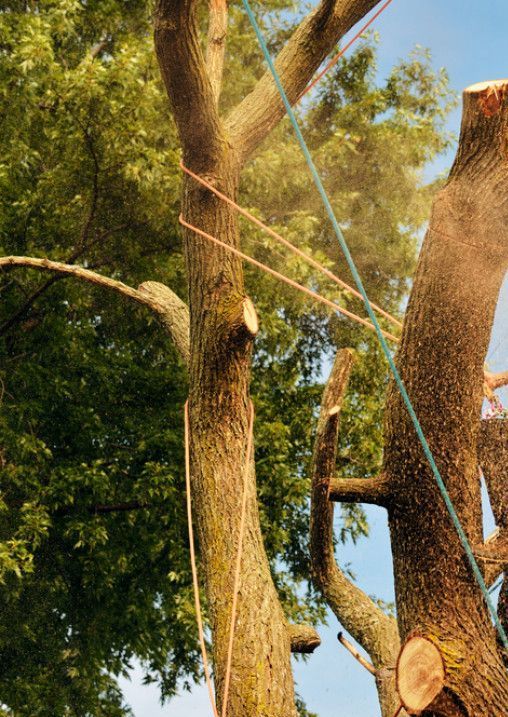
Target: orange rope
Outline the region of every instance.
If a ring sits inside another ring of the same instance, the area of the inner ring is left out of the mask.
[[[211,681],[208,663],[206,646],[202,621],[201,607],[199,593],[199,584],[197,575],[192,516],[190,473],[189,425],[188,402],[187,400],[184,407],[185,463],[186,485],[187,511],[189,543],[195,607],[199,638],[203,662],[204,673],[214,717],[218,717],[218,713]]]
[[[321,303],[338,312],[374,331],[375,327],[367,320],[351,312],[326,298],[291,279],[233,247],[227,244],[198,228],[185,221],[180,214],[179,220],[180,224],[202,237],[223,248],[275,277],[281,281],[309,296],[316,301]],[[399,342],[399,338],[381,328],[381,331],[385,337],[397,343]]]
[[[234,577],[230,627],[222,710],[222,717],[226,717],[231,674],[233,648],[237,614],[238,598],[243,550],[243,542],[245,531],[247,500],[248,476],[252,454],[253,440],[254,406],[250,400],[250,414],[247,446],[244,471],[237,557]],[[218,713],[210,676],[203,626],[194,542],[191,496],[190,471],[189,425],[188,400],[184,405],[185,464],[187,508],[189,543],[195,606],[199,637],[206,683],[214,717],[218,717]]]
[[[180,168],[188,175],[228,204],[254,224],[260,228],[277,241],[285,246],[295,254],[301,257],[309,264],[320,271],[335,283],[363,301],[362,295],[355,289],[339,278],[316,260],[295,246],[289,241],[269,227],[226,195],[219,191],[210,183],[189,169],[180,161]],[[402,323],[380,307],[375,304],[371,304],[373,308],[398,327],[402,327]]]
[[[334,66],[335,66],[340,59],[345,53],[361,36],[393,1],[394,0],[387,0],[369,20],[358,32],[330,61],[325,67],[306,88],[299,96],[296,101],[295,104],[299,102],[307,93],[311,91],[326,73]]]
[[[243,550],[243,541],[245,530],[247,499],[248,477],[252,453],[253,437],[254,407],[252,401],[250,401],[250,415],[248,433],[248,438],[244,471],[242,501],[239,534],[239,539],[234,580],[228,650],[224,688],[222,711],[222,717],[226,717],[229,693],[234,637],[236,623],[237,607],[241,570],[241,565]]]

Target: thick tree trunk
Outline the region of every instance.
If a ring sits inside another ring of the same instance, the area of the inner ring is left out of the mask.
[[[481,505],[477,447],[483,392],[483,370],[498,294],[508,263],[508,172],[507,149],[508,128],[507,81],[473,86],[464,92],[464,112],[458,153],[448,181],[434,205],[430,226],[424,242],[405,321],[398,365],[412,401],[467,536],[472,544],[482,543]],[[393,554],[399,627],[402,639],[414,631],[432,639],[442,652],[446,668],[446,689],[454,702],[426,714],[502,717],[508,713],[508,678],[498,643],[483,599],[398,392],[392,387],[387,406],[385,458],[384,472],[392,483],[389,516]]]
[[[222,700],[229,638],[235,562],[238,545],[241,501],[250,410],[249,405],[250,366],[254,327],[249,321],[249,302],[244,293],[241,263],[228,252],[219,249],[192,233],[186,233],[186,248],[191,323],[190,406],[192,482],[206,591],[211,621],[215,678],[219,708]],[[253,464],[249,472],[248,501],[240,588],[232,664],[232,675],[227,714],[237,717],[269,716],[278,717],[295,715],[293,682],[290,664],[290,637],[272,580],[260,530]],[[192,180],[186,180],[182,213],[190,223],[217,236],[232,246],[239,246],[236,219],[228,206]],[[235,197],[238,180],[237,168],[226,151],[215,165],[197,169],[229,196]]]

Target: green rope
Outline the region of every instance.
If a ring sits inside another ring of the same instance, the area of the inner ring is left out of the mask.
[[[242,0],[244,6],[280,95],[297,137],[300,146],[314,181],[356,284],[363,298],[368,315],[375,328],[379,340],[400,393],[406,406],[425,454],[428,460],[446,506],[485,600],[504,647],[508,651],[508,637],[499,619],[494,605],[468,540],[445,485],[410,399],[390,352],[358,271],[316,168],[291,106],[289,102],[259,26],[250,6],[249,0]]]

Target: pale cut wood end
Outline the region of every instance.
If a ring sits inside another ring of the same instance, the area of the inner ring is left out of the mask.
[[[440,651],[434,643],[424,637],[414,636],[408,639],[402,648],[397,661],[396,674],[396,682],[398,694],[405,709],[411,714],[418,714],[429,706],[441,692],[444,686],[445,676],[444,664]]]
[[[508,79],[501,79],[499,80],[486,81],[473,84],[465,88],[464,92],[468,94],[480,93],[490,89],[500,89],[508,87]]]
[[[259,328],[259,324],[256,310],[253,303],[250,298],[246,297],[243,302],[243,314],[245,325],[252,336],[256,336],[258,332]]]

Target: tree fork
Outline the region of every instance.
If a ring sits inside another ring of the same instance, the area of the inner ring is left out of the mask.
[[[477,449],[484,381],[483,368],[500,287],[508,266],[508,100],[508,80],[476,84],[465,90],[459,149],[447,183],[435,200],[429,229],[425,238],[406,315],[397,362],[409,394],[454,505],[471,544],[482,543],[482,521]],[[434,641],[443,655],[446,673],[446,691],[464,715],[498,717],[508,712],[508,678],[485,603],[401,399],[393,384],[388,395],[386,415],[384,472],[392,482],[393,494],[389,510],[399,628],[403,640],[414,630]],[[451,717],[454,711],[445,709],[438,714]]]

